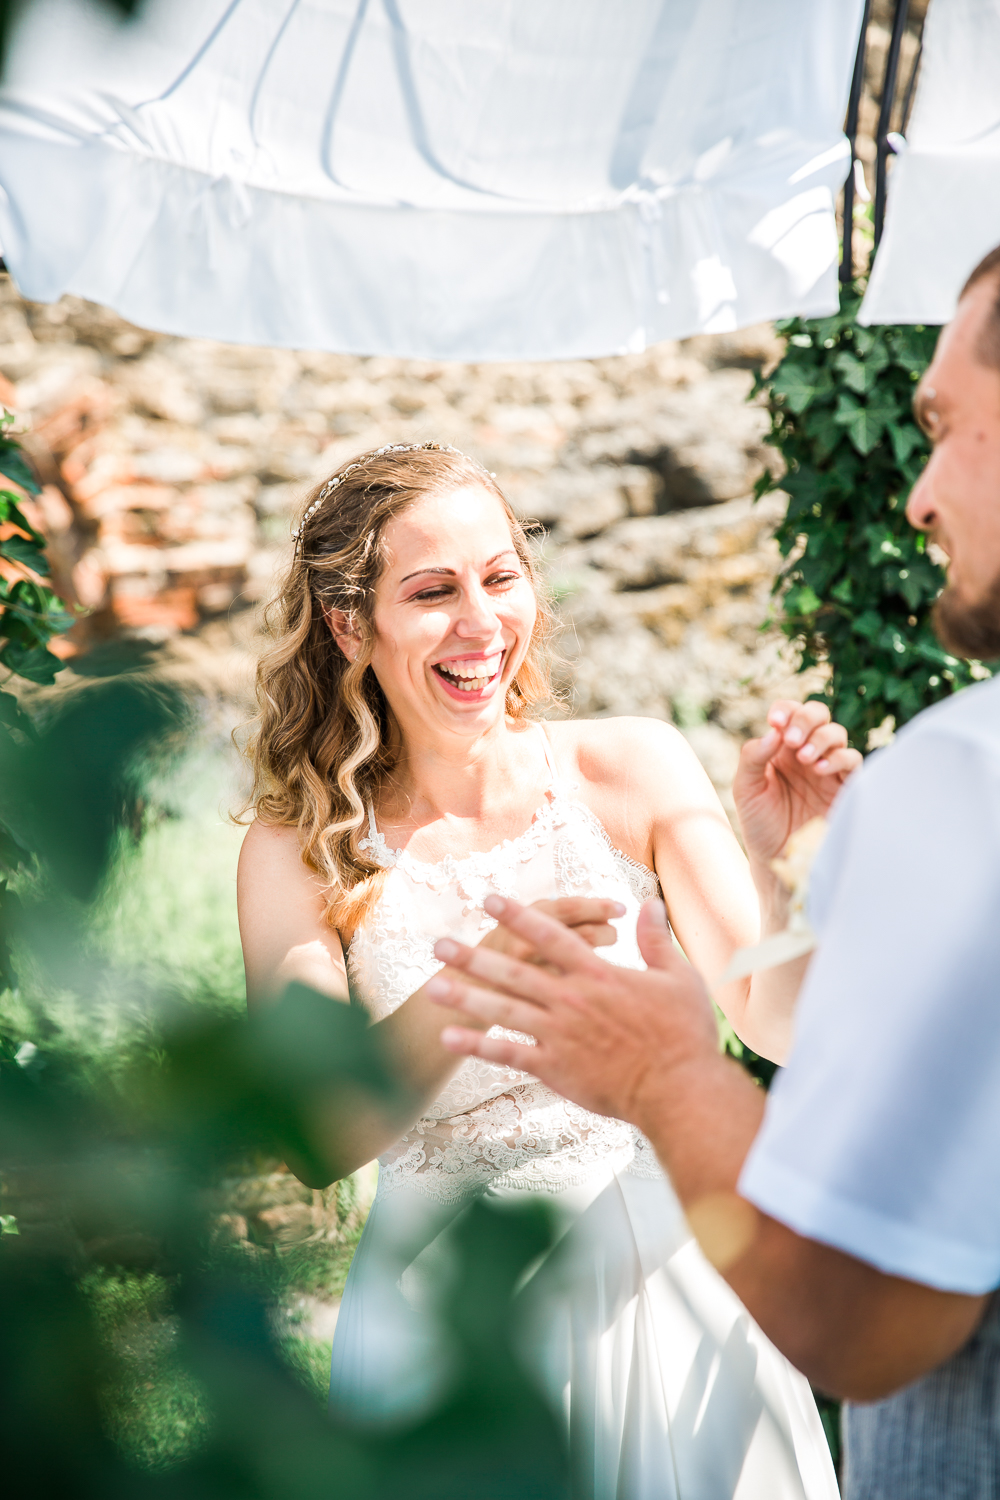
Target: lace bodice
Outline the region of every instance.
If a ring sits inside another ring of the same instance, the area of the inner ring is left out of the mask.
[[[371,813],[366,847],[388,874],[380,900],[352,939],[346,960],[354,992],[378,1020],[390,1014],[442,966],[433,956],[433,943],[445,934],[474,945],[496,923],[481,910],[486,896],[495,893],[525,902],[560,896],[595,895],[621,901],[627,913],[615,922],[619,941],[600,952],[610,962],[632,968],[644,967],[636,942],[636,920],[641,903],[660,889],[654,874],[616,850],[598,819],[554,774],[547,799],[523,834],[490,850],[429,864],[416,860],[405,850],[388,849]],[[443,1202],[454,1202],[488,1185],[560,1190],[613,1168],[652,1177],[661,1173],[651,1147],[633,1126],[588,1112],[560,1097],[528,1074],[470,1057],[465,1060],[421,1119],[380,1158],[379,1194],[405,1184]]]

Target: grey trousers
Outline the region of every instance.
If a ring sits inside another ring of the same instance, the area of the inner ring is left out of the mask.
[[[887,1400],[865,1405],[846,1404],[843,1414],[844,1459],[843,1468],[843,1500],[997,1500],[1000,1495],[1000,1294],[994,1296],[978,1332],[955,1356],[927,1376]]]

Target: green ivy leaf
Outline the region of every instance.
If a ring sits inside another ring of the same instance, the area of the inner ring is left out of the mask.
[[[842,331],[844,326],[842,317],[839,313],[827,318],[813,321],[811,325],[814,332],[815,345],[820,348],[824,348],[828,340],[836,340]]]
[[[822,607],[822,601],[810,586],[806,585],[797,589],[790,590],[786,596],[786,606],[790,614],[801,616],[808,616],[815,615]]]
[[[40,685],[52,685],[58,672],[62,670],[64,664],[42,645],[27,645],[15,640],[9,640],[0,652],[0,662],[16,674]]]
[[[834,361],[834,366],[840,374],[845,385],[851,390],[860,395],[865,393],[867,386],[865,365],[852,354],[844,352],[837,355]]]
[[[873,395],[862,407],[850,393],[842,393],[839,399],[835,420],[846,429],[852,443],[860,454],[867,456],[874,450],[888,425],[898,414],[898,402],[885,395]]]
[[[861,530],[861,536],[868,542],[868,566],[875,567],[902,558],[903,554],[897,538],[893,534],[884,524],[875,523],[867,525]]]
[[[15,563],[29,568],[41,576],[50,576],[50,567],[43,550],[33,541],[16,534],[0,542],[0,555]]]
[[[909,569],[904,569],[899,572],[898,590],[911,610],[915,612],[919,607],[927,592],[925,581],[919,572],[915,572]]]
[[[19,445],[7,438],[0,438],[0,472],[30,494],[38,494],[40,489],[32,471],[22,453]]]
[[[858,326],[853,329],[852,341],[859,354],[863,356],[868,355],[875,347],[879,337],[879,333],[876,327],[868,327]]]
[[[863,360],[846,351],[837,355],[833,363],[843,382],[849,389],[859,395],[866,395],[876,388],[881,371],[888,365],[889,359],[887,352],[879,344],[872,351],[869,357]]]
[[[45,538],[28,521],[18,503],[18,497],[9,491],[0,490],[0,522],[9,521],[25,532],[40,546],[45,547]]]
[[[821,459],[828,458],[843,440],[843,429],[837,423],[835,413],[824,411],[820,417],[814,417],[810,425],[810,435],[813,440],[817,456]]]
[[[798,415],[805,411],[817,396],[823,393],[825,376],[825,389],[832,389],[832,383],[827,372],[818,371],[812,366],[789,361],[788,365],[772,383],[772,389],[775,395],[780,398],[790,411]]]
[[[927,440],[913,421],[906,423],[889,422],[888,430],[893,450],[893,455],[897,465],[904,465],[912,452],[925,446]]]
[[[878,668],[868,668],[858,674],[858,690],[863,692],[869,699],[883,697],[886,674]]]
[[[882,631],[883,623],[881,615],[875,610],[870,609],[863,612],[854,619],[852,627],[855,633],[873,642],[877,640]]]
[[[904,325],[892,328],[891,337],[895,362],[910,375],[921,376],[933,356],[938,330],[915,326]]]

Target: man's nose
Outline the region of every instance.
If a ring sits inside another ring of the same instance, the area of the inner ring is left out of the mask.
[[[937,519],[933,498],[932,478],[929,471],[933,462],[933,454],[931,459],[911,491],[906,505],[906,515],[910,524],[917,530],[928,531],[932,529]]]

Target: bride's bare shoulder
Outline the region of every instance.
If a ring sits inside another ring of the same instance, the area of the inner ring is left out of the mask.
[[[274,825],[255,820],[249,825],[242,844],[239,864],[241,877],[258,875],[267,876],[297,877],[304,881],[309,879],[311,873],[302,861],[300,837],[297,827]]]
[[[585,781],[596,786],[621,783],[624,776],[633,782],[678,775],[697,761],[683,736],[674,726],[649,718],[623,716],[610,718],[567,720],[546,725],[554,747],[561,762]]]

